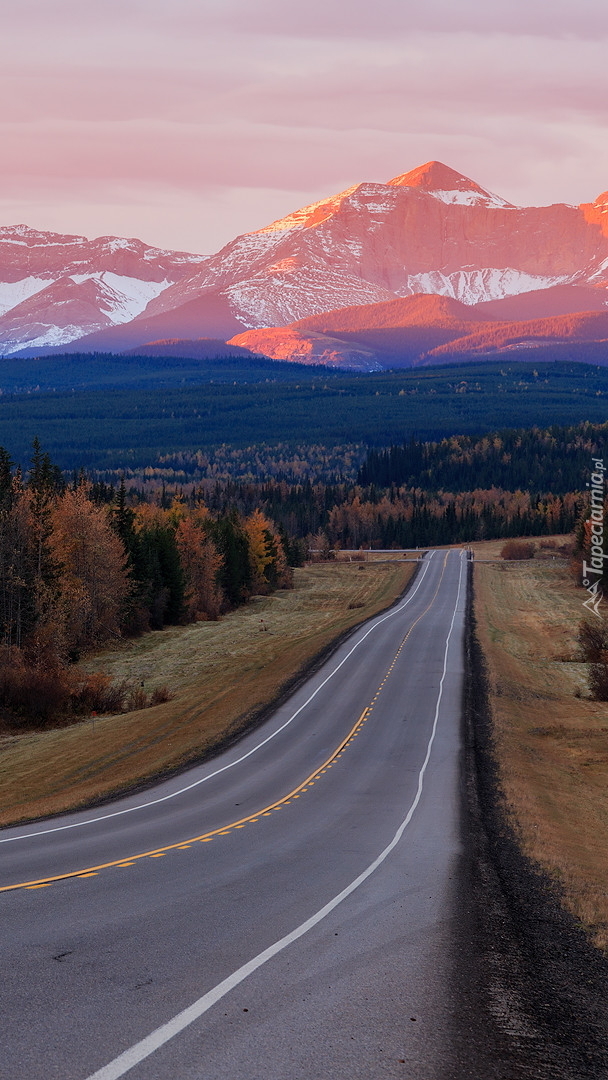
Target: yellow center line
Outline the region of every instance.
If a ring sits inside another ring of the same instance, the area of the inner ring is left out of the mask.
[[[211,842],[214,837],[229,835],[231,830],[252,823],[257,823],[262,816],[270,816],[272,812],[288,805],[315,780],[333,766],[367,719],[378,696],[388,677],[389,669],[371,703],[363,711],[349,732],[329,758],[294,789],[286,795],[251,815],[196,837],[133,855],[125,859],[113,860],[90,867],[32,881],[22,882],[6,886],[0,886],[0,893],[26,888],[30,889],[46,887],[54,882],[97,875],[98,871],[113,867],[124,868],[133,866],[136,862],[146,858],[159,857],[169,851],[179,849],[183,850],[194,842]],[[433,596],[428,605],[413,623],[398,648],[393,664],[415,627],[432,606],[437,596],[446,568],[448,553],[446,552],[440,578]]]

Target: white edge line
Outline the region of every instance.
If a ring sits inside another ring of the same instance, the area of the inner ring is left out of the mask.
[[[331,678],[336,674],[353,653],[377,627],[403,610],[412,600],[420,587],[428,569],[434,552],[432,550],[425,562],[424,569],[414,589],[404,602],[383,617],[378,618],[302,705],[279,727],[245,754],[186,786],[161,797],[133,806],[80,821],[9,837],[0,838],[0,844],[33,838],[93,824],[132,812],[154,806],[177,797],[210,780],[227,770],[241,763],[264,746],[289,726],[310,703]]]
[[[461,559],[457,596],[445,646],[443,670],[440,682],[432,729],[423,763],[419,772],[416,795],[404,819],[389,844],[366,869],[343,890],[307,920],[238,969],[208,992],[149,1035],[125,1051],[108,1064],[89,1076],[86,1080],[117,1080],[197,1020],[228,993],[266,963],[317,925],[367,880],[386,859],[400,841],[413,816],[421,797],[425,775],[436,733],[446,671],[449,647],[460,599],[464,561]]]

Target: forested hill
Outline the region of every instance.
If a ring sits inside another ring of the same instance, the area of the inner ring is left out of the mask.
[[[288,365],[276,365],[276,382],[269,367],[261,381],[238,382],[238,361],[232,366],[230,381],[166,387],[125,385],[100,389],[59,389],[55,392],[7,393],[0,363],[2,440],[17,461],[25,466],[33,439],[37,436],[60,468],[139,470],[156,467],[170,456],[206,454],[221,446],[248,450],[252,458],[256,447],[316,445],[330,447],[353,445],[384,448],[413,436],[420,440],[440,440],[455,434],[479,437],[485,432],[510,426],[571,425],[585,420],[602,424],[608,416],[608,368],[573,364],[482,364],[356,376],[326,373],[300,373],[296,380],[277,381]]]
[[[362,486],[419,488],[429,491],[444,491],[457,492],[496,488],[514,491],[565,493],[582,489],[588,473],[591,457],[606,457],[608,450],[608,424],[585,423],[567,427],[553,426],[547,429],[507,429],[479,438],[463,435],[445,438],[437,442],[421,442],[414,439],[384,450],[370,450],[359,471],[357,481]]]

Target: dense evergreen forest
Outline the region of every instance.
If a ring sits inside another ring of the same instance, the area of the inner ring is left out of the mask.
[[[383,450],[370,450],[358,472],[357,483],[364,486],[373,485],[382,488],[396,486],[419,487],[426,490],[456,492],[495,487],[516,491],[565,493],[580,490],[584,484],[591,457],[605,457],[608,444],[608,422],[603,424],[586,423],[567,427],[553,426],[547,429],[534,428],[529,430],[508,429],[480,438],[468,436],[453,436],[437,442],[423,443],[413,439],[406,443]]]
[[[2,438],[16,460],[25,468],[33,439],[37,436],[61,469],[116,470],[134,474],[163,465],[171,467],[171,456],[181,458],[179,468],[194,480],[206,475],[199,456],[211,458],[223,447],[254,453],[261,444],[270,450],[280,443],[293,454],[295,447],[315,445],[329,451],[337,446],[350,447],[352,473],[344,478],[354,479],[360,460],[353,459],[352,450],[363,445],[383,448],[407,439],[438,440],[450,435],[479,435],[508,426],[531,427],[538,423],[568,425],[585,419],[598,423],[606,420],[608,395],[608,368],[574,364],[483,363],[356,376],[301,368],[297,378],[274,379],[270,360],[262,381],[209,382],[196,386],[138,389],[131,385],[117,388],[4,394],[0,399]],[[302,475],[285,471],[285,478],[297,481]],[[310,471],[309,478],[328,478],[327,474]],[[230,472],[230,456],[224,456],[223,464]],[[35,361],[20,361],[24,368]],[[276,364],[277,371],[290,366]]]
[[[199,359],[170,356],[126,356],[102,353],[73,353],[31,357],[3,357],[0,362],[0,391],[4,394],[38,394],[46,392],[72,392],[76,390],[114,389],[124,387],[135,389],[151,388],[156,389],[199,385],[207,383],[233,383],[296,382],[329,373],[327,369],[290,362],[278,362],[262,357],[251,358],[223,356]]]

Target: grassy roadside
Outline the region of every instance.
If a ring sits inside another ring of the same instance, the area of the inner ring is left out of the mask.
[[[140,711],[94,719],[51,731],[0,737],[0,825],[5,825],[71,809],[117,793],[203,757],[247,727],[263,709],[275,700],[320,653],[351,628],[392,604],[412,577],[415,563],[385,564],[339,562],[313,565],[295,572],[295,589],[255,598],[246,606],[216,622],[201,623],[154,632],[87,661],[86,668],[144,684],[147,690],[167,684],[175,695],[169,702]]]
[[[605,703],[588,700],[586,686],[586,665],[577,660],[577,630],[583,615],[583,592],[572,583],[565,561],[537,560],[506,564],[479,563],[474,567],[475,609],[478,636],[487,663],[496,752],[501,782],[512,821],[524,851],[559,884],[567,907],[600,948],[608,949],[608,851],[604,842],[608,826],[608,789],[605,782],[608,763],[608,709]],[[479,546],[479,557],[497,556],[501,543]]]

